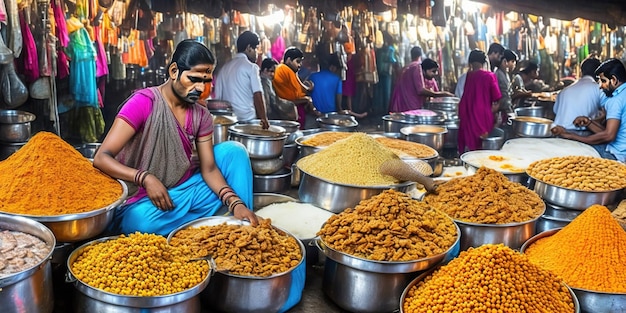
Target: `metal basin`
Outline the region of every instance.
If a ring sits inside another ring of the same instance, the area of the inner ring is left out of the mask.
[[[213,310],[220,312],[278,312],[286,302],[288,298],[294,269],[301,265],[306,258],[306,250],[301,241],[296,238],[302,253],[301,262],[295,267],[283,273],[278,273],[268,277],[244,276],[216,271],[201,296],[202,300]],[[219,217],[215,216],[199,219],[186,224],[171,232],[168,236],[168,242],[179,230],[191,227],[212,226],[224,223],[236,225],[250,225],[245,221],[241,221],[233,217]],[[292,234],[275,226],[273,227],[291,237],[295,238]]]
[[[531,220],[519,223],[499,224],[482,224],[460,221],[455,219],[455,222],[461,230],[461,250],[466,250],[471,247],[478,247],[484,244],[497,244],[501,243],[513,249],[518,249],[530,238],[535,234],[536,223],[540,216]],[[545,211],[545,204],[542,213]]]
[[[583,191],[565,188],[549,184],[539,180],[535,179],[534,190],[544,201],[564,208],[578,210],[584,210],[593,204],[608,205],[614,204],[619,201],[623,191],[623,189],[593,192],[594,191]]]
[[[14,153],[16,152],[28,142],[22,142],[20,143],[0,143],[0,160],[2,160],[6,159]]]
[[[426,125],[442,125],[445,120],[444,114],[439,111],[423,110],[414,110],[401,113],[391,113],[392,118],[399,120],[404,120],[408,121],[413,124]]]
[[[246,148],[249,154],[250,158],[257,159],[268,159],[277,158],[282,155],[285,141],[287,137],[284,127],[272,126],[267,130],[262,130],[260,125],[244,124],[240,125],[233,125],[228,128],[230,139],[242,143]]]
[[[290,134],[299,130],[300,126],[300,123],[296,121],[284,120],[268,120],[269,124],[274,126],[278,126],[284,128],[286,133]],[[260,125],[261,121],[260,119],[255,119],[247,121],[241,123],[248,124]]]
[[[452,148],[456,150],[456,149],[458,145],[458,139],[459,125],[460,121],[457,117],[456,119],[447,120],[445,123],[445,126],[448,132],[444,137],[445,137],[444,142],[444,148]]]
[[[383,127],[383,131],[387,133],[399,133],[402,128],[414,125],[416,125],[416,123],[409,120],[406,120],[394,115],[386,115],[382,117],[383,123],[382,122]]]
[[[535,234],[541,233],[546,231],[555,229],[559,229],[568,225],[572,221],[564,219],[557,218],[545,215],[542,215],[537,221],[535,228]]]
[[[433,97],[424,103],[424,108],[432,110],[449,111],[458,112],[458,106],[461,98],[453,97]]]
[[[408,294],[412,287],[413,287],[419,283],[432,274],[435,270],[435,268],[430,270],[422,273],[416,278],[409,283],[402,293],[399,306],[400,308],[400,313],[411,313],[404,310],[403,306],[408,296]],[[575,293],[573,289],[568,286],[567,287],[572,297],[573,302],[574,306],[574,313],[580,313],[581,311],[581,304]],[[587,312],[593,312],[592,310]],[[586,311],[582,311],[583,312],[587,313]],[[605,312],[603,311],[597,311],[600,312]],[[532,296],[534,295],[529,295]]]
[[[398,303],[404,289],[408,283],[423,271],[438,265],[445,260],[455,257],[459,252],[459,241],[457,236],[457,240],[445,253],[419,260],[403,262],[384,262],[361,259],[348,255],[325,246],[321,239],[315,241],[318,247],[326,256],[322,286],[324,293],[343,309],[353,312],[369,312],[373,313],[384,312],[392,312],[398,309]]]
[[[351,208],[358,204],[361,200],[367,199],[378,194],[388,189],[392,189],[404,192],[411,190],[415,188],[415,183],[410,181],[395,185],[377,186],[362,186],[341,184],[330,182],[307,173],[300,169],[300,183],[298,193],[300,201],[306,202],[338,214],[347,208]]]
[[[415,126],[411,126],[400,129],[401,133],[407,136],[407,140],[427,145],[441,153],[445,139],[445,135],[449,131],[444,127],[428,125],[417,125]]]
[[[546,203],[546,210],[544,214],[546,216],[560,219],[570,221],[574,219],[580,215],[583,211],[579,210],[575,210],[569,209],[551,204],[552,203]]]
[[[332,113],[328,113],[323,116],[316,119],[317,124],[320,128],[333,131],[340,131],[351,132],[355,131],[359,123],[355,120],[354,116],[348,114]]]
[[[229,138],[228,128],[236,123],[237,119],[233,116],[223,115],[213,115],[213,124],[214,128],[213,135],[213,144],[215,145],[228,140]]]
[[[95,155],[97,151],[100,147],[102,143],[86,143],[79,146],[75,147],[83,156],[89,159],[93,160]]]
[[[284,165],[284,161],[282,157],[270,159],[250,159],[252,170],[254,174],[265,175],[275,173],[281,169]]]
[[[40,223],[24,217],[8,215],[0,213],[0,230],[5,230],[18,231],[33,235],[44,241],[49,251],[46,257],[42,259],[39,263],[32,267],[16,273],[0,277],[0,312],[7,313],[23,313],[21,312],[47,313],[52,312],[54,305],[53,284],[51,264],[50,263],[56,242],[54,235],[50,230]]]
[[[603,313],[621,313],[626,312],[626,293],[611,293],[595,291],[571,287],[571,288],[577,297],[580,304],[581,312],[588,313],[602,312]],[[544,231],[532,237],[524,244],[520,250],[523,254],[525,250],[539,239],[551,236],[558,232],[562,228],[557,228]]]
[[[291,167],[292,164],[297,160],[299,152],[298,145],[294,142],[295,143],[285,144],[283,148],[283,152],[282,156],[283,164],[286,167]]]
[[[172,294],[159,296],[130,296],[111,293],[91,286],[77,278],[72,270],[71,266],[82,253],[86,249],[91,245],[115,239],[116,237],[104,237],[86,243],[75,249],[68,258],[66,263],[68,271],[66,277],[66,281],[73,284],[78,292],[89,298],[83,298],[80,305],[89,308],[96,308],[107,309],[103,311],[82,311],[85,312],[135,312],[140,308],[143,313],[145,309],[148,312],[182,312],[177,310],[188,307],[186,301],[196,297],[207,285],[212,275],[213,269],[209,272],[204,280],[196,286],[180,292]],[[175,309],[172,311],[164,311],[163,307]]]
[[[53,232],[58,242],[77,242],[93,238],[103,232],[112,221],[114,214],[115,208],[125,200],[128,194],[127,185],[120,180],[118,180],[122,187],[122,195],[115,201],[111,204],[103,208],[87,212],[74,214],[68,214],[52,216],[40,216],[19,214],[37,221],[43,224]]]
[[[503,130],[499,128],[495,128],[488,134],[487,138],[483,139],[482,140],[482,149],[487,150],[499,150],[503,147],[505,135]]]
[[[551,137],[552,135],[551,130],[553,121],[545,118],[522,116],[517,116],[519,117],[512,118],[511,121],[514,134],[520,137],[536,138],[540,138]]]
[[[526,116],[531,117],[546,118],[548,117],[546,113],[546,107],[542,106],[536,106],[532,107],[520,107],[515,109],[515,115],[518,116]]]
[[[265,175],[253,174],[253,191],[256,193],[270,192],[268,193],[283,192],[289,189],[291,185],[291,176],[292,172],[291,169],[282,168],[278,171],[274,173]]]
[[[36,116],[29,112],[14,110],[0,110],[0,142],[26,142],[31,136],[31,122],[35,120]]]

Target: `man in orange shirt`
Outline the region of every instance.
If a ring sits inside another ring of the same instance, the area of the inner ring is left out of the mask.
[[[311,99],[307,94],[314,88],[313,83],[309,81],[302,82],[296,74],[302,65],[303,53],[299,48],[291,47],[285,50],[283,58],[283,63],[278,65],[275,71],[274,78],[272,82],[277,96],[296,103],[298,112],[298,120],[301,129],[304,129],[307,111],[319,115],[321,114],[313,107]]]

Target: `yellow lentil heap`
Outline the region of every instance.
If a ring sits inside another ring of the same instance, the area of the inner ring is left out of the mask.
[[[560,278],[550,272],[530,263],[526,256],[503,245],[486,244],[480,247],[464,251],[455,259],[436,270],[430,275],[410,288],[402,304],[405,313],[469,312],[520,312],[533,313],[538,312],[565,313],[574,312],[574,303],[569,291]]]
[[[384,186],[398,183],[398,180],[390,176],[381,174],[379,171],[380,165],[387,160],[398,159],[397,155],[370,136],[364,133],[356,133],[345,139],[339,140],[326,148],[318,152],[303,158],[297,162],[297,166],[305,172],[316,177],[332,182],[352,185],[365,186]]]
[[[450,180],[437,188],[437,194],[427,194],[423,200],[430,205],[445,212],[453,218],[461,221],[484,224],[500,224],[517,223],[529,221],[540,216],[545,209],[545,205],[540,197],[534,192],[518,183],[511,182],[501,173],[486,167],[481,167],[474,175]]]
[[[527,248],[524,252],[532,262],[563,277],[566,283],[572,287],[577,288],[603,292],[626,293],[626,239],[626,233],[612,216],[610,211],[606,207],[598,205],[593,205],[552,236],[541,238]]]
[[[164,237],[152,234],[142,234],[138,232],[127,236],[123,235],[115,239],[88,245],[70,266],[75,277],[89,286],[115,294],[135,296],[158,296],[171,294],[184,291],[197,285],[205,279],[209,271],[209,264],[205,261],[189,261],[189,250],[185,247],[176,248],[168,245]]]
[[[446,252],[454,244],[458,237],[454,223],[446,214],[412,198],[404,193],[392,190],[386,190],[380,194],[362,201],[353,209],[349,208],[338,214],[330,217],[318,234],[330,248],[358,257],[379,261],[410,261],[432,256]]]
[[[609,160],[597,157],[583,156],[569,156],[565,157],[558,157],[536,161],[530,164],[526,172],[534,178],[549,184],[575,190],[592,191],[606,191],[626,188],[626,165],[614,160]]]
[[[73,147],[56,135],[49,132],[38,132],[24,146],[4,161],[0,162],[0,211],[19,214],[43,216],[82,213],[106,207],[121,197],[123,188],[119,182],[95,168],[88,159],[83,156]]]

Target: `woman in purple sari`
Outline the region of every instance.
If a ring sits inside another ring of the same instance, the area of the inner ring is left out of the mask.
[[[480,50],[473,50],[469,56],[469,60],[470,69],[467,75],[463,94],[459,104],[459,115],[460,121],[458,139],[458,149],[459,153],[481,149],[482,143],[481,138],[486,138],[488,134],[494,127],[494,113],[498,110],[499,106],[498,101],[501,97],[501,95],[495,74],[484,69],[484,66],[487,62],[486,56],[484,52]]]

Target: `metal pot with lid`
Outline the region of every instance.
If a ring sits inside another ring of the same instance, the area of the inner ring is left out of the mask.
[[[316,119],[316,121],[320,128],[329,130],[334,131],[346,131],[348,132],[355,131],[358,125],[358,123],[353,115],[334,113],[330,113]]]
[[[284,143],[287,135],[283,127],[272,125],[267,129],[263,129],[261,125],[245,124],[239,124],[228,127],[230,138],[243,144],[246,148],[249,154],[250,158],[265,159],[277,158],[281,156],[283,152]]]
[[[424,104],[424,108],[432,110],[451,111],[458,112],[458,106],[461,98],[453,97],[432,97]]]

